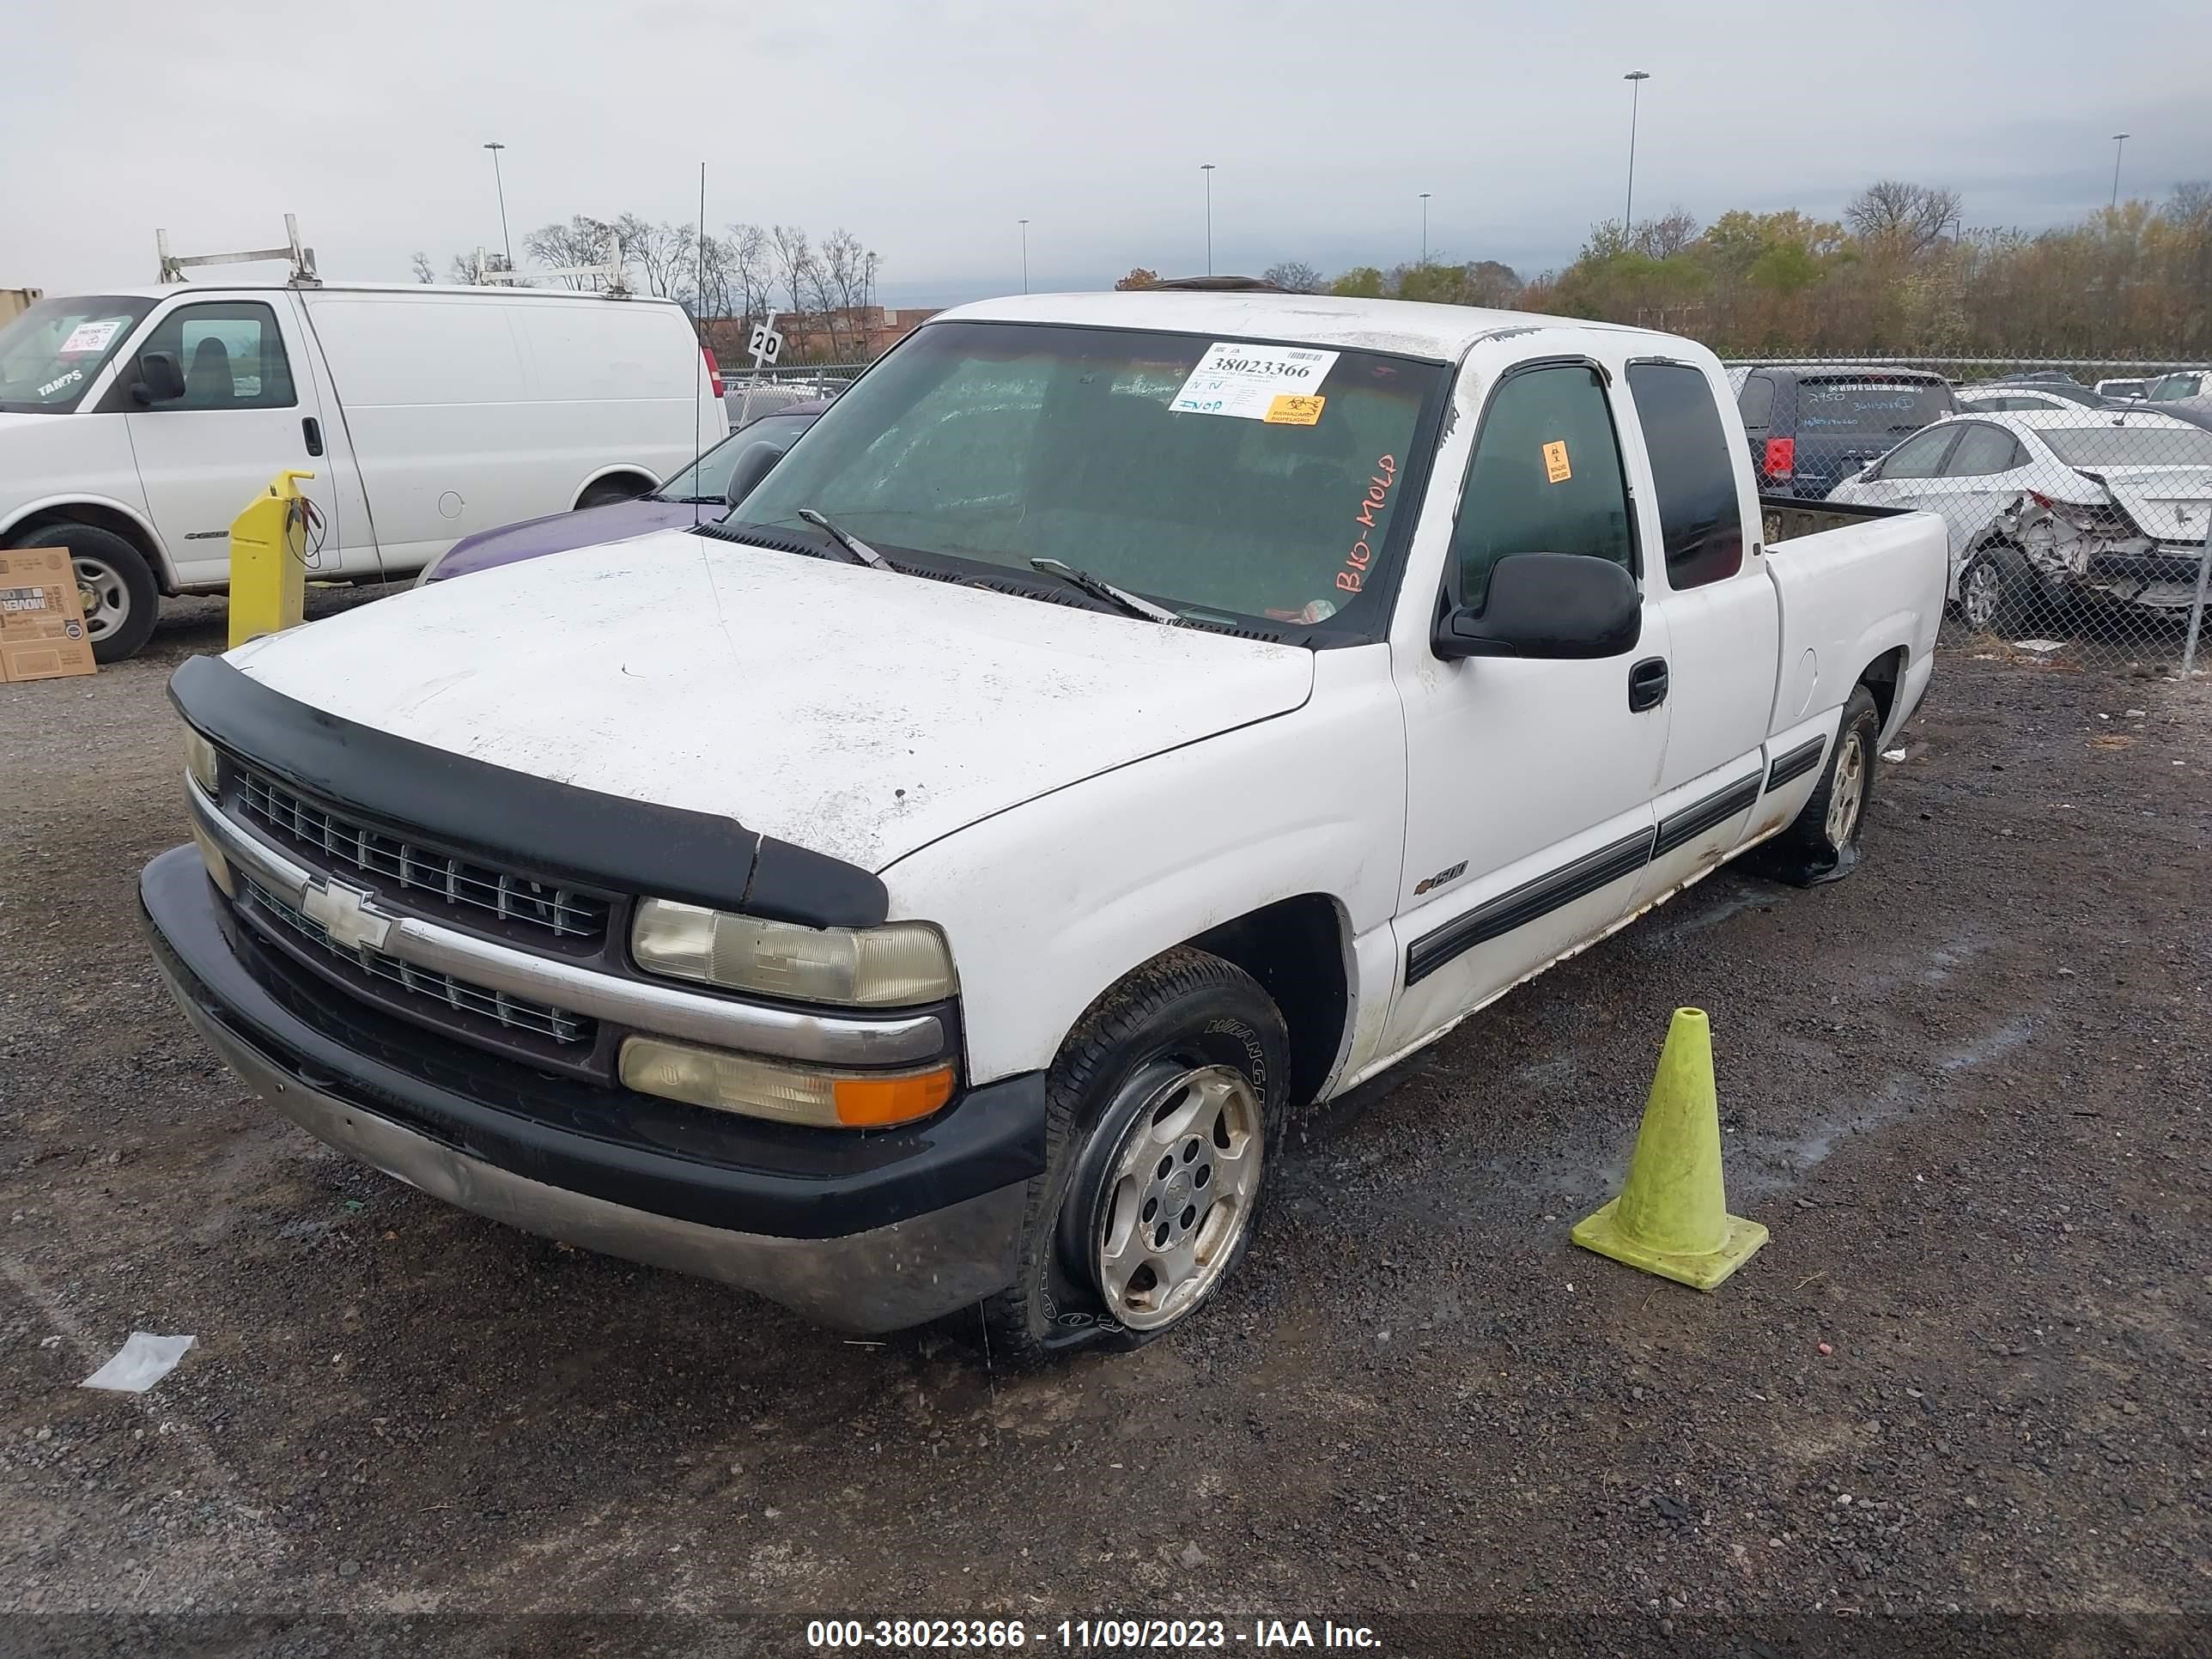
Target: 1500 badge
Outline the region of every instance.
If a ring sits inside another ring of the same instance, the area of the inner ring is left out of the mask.
[[[1423,895],[1457,879],[1466,872],[1468,863],[1462,860],[1420,881],[1414,886],[1415,896]]]

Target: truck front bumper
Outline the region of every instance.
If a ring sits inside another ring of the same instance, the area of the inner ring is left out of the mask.
[[[1043,1080],[1034,1073],[970,1091],[923,1126],[875,1134],[793,1128],[690,1109],[679,1115],[655,1105],[642,1133],[611,1133],[623,1115],[623,1096],[526,1073],[359,1007],[335,1008],[329,988],[287,983],[284,964],[240,928],[189,846],[156,858],[141,876],[141,898],[162,975],[190,1021],[221,1057],[278,1111],[325,1143],[431,1195],[494,1220],[606,1254],[721,1280],[750,1290],[825,1326],[872,1334],[923,1323],[1003,1289],[1015,1279],[1029,1177],[1043,1169]]]

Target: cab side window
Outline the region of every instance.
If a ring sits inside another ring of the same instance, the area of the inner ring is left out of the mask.
[[[1626,376],[1651,464],[1669,586],[1677,592],[1727,578],[1741,568],[1743,532],[1732,448],[1705,374],[1690,365],[1662,362],[1631,363]]]
[[[1620,563],[1634,574],[1638,567],[1620,453],[1604,386],[1596,370],[1583,364],[1560,364],[1523,370],[1507,378],[1492,399],[1469,465],[1453,532],[1452,556],[1462,604],[1479,608],[1486,602],[1491,570],[1507,554],[1541,551],[1592,556]]]
[[[185,306],[163,319],[139,351],[167,351],[174,356],[185,382],[184,397],[153,405],[157,410],[272,408],[292,407],[296,402],[294,381],[277,322],[270,307],[259,302],[216,302]]]

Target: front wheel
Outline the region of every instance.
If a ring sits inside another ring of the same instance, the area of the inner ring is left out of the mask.
[[[1790,825],[1749,856],[1750,866],[1778,879],[1805,886],[1842,878],[1856,866],[1866,811],[1873,787],[1881,726],[1881,714],[1868,688],[1860,684],[1847,701],[1820,783]]]
[[[1133,1349],[1177,1325],[1210,1301],[1248,1248],[1279,1136],[1289,1044],[1281,1014],[1255,981],[1231,963],[1194,949],[1176,948],[1137,970],[1098,1000],[1067,1038],[1048,1078],[1048,1169],[1031,1182],[1018,1282],[982,1304],[981,1319],[956,1315],[952,1328],[982,1341],[994,1362],[1025,1365],[1087,1346]]]
[[[15,544],[21,548],[67,548],[71,558],[87,635],[97,663],[108,664],[136,656],[151,636],[157,617],[161,596],[152,569],[140,552],[120,536],[93,526],[70,523],[46,526],[23,537]]]

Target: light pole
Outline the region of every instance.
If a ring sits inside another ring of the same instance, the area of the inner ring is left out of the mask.
[[[1632,225],[1633,179],[1638,118],[1640,104],[1640,84],[1651,76],[1641,70],[1626,73],[1623,78],[1632,83],[1632,124],[1628,160],[1626,202],[1624,213],[1623,231],[1624,240],[1630,234]]]
[[[1206,266],[1209,277],[1213,272],[1213,264],[1211,230],[1211,173],[1215,169],[1215,164],[1200,164],[1205,182]]]
[[[1026,217],[1017,221],[1020,227],[1023,279],[1023,292],[1026,295],[1030,290],[1029,266],[1026,246],[1026,228],[1030,221]]]
[[[503,192],[503,179],[501,173],[500,153],[506,146],[501,143],[490,142],[482,147],[491,152],[495,167],[495,186],[497,190],[502,230],[502,240],[507,267],[510,272],[514,270],[511,240],[508,233]]]
[[[2116,210],[2122,157],[2125,141],[2131,134],[2124,131],[2113,135],[2116,149],[2111,205]]]
[[[1432,192],[1424,191],[1419,193],[1419,199],[1422,204],[1421,264],[1425,267],[1428,262],[1428,204]]]

